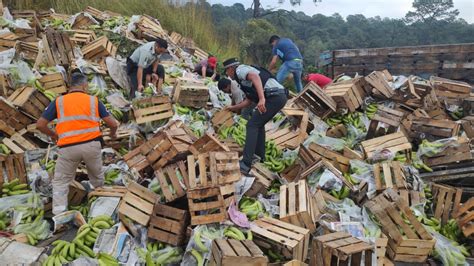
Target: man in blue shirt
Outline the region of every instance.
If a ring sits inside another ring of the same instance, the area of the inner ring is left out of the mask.
[[[282,84],[291,72],[292,73],[296,88],[298,93],[302,91],[303,87],[301,77],[302,77],[303,63],[303,58],[297,46],[293,42],[293,41],[287,38],[281,38],[276,35],[272,35],[269,41],[273,48],[272,53],[272,59],[269,65],[269,69],[272,73],[278,58],[280,58],[283,62],[276,76],[278,82]]]

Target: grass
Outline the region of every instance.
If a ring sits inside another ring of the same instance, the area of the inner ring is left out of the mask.
[[[28,9],[39,10],[46,10],[52,8],[59,13],[74,14],[83,10],[87,6],[91,6],[100,10],[108,10],[128,16],[134,15],[147,14],[158,19],[164,28],[170,32],[175,31],[194,40],[197,46],[218,57],[221,62],[227,58],[238,56],[239,52],[238,39],[237,35],[226,43],[219,43],[213,26],[210,12],[197,4],[191,3],[181,6],[172,5],[166,0],[4,0],[4,6],[22,10]]]

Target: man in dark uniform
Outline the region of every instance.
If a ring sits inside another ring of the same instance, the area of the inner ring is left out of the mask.
[[[240,64],[237,59],[233,58],[227,60],[223,63],[226,75],[235,80],[240,84],[241,90],[246,94],[246,99],[238,104],[228,107],[229,111],[236,111],[249,106],[253,102],[257,104],[257,110],[254,111],[246,127],[246,135],[245,146],[243,152],[243,158],[240,164],[240,169],[243,174],[248,174],[254,160],[254,155],[257,155],[262,162],[265,160],[265,124],[273,118],[285,105],[287,101],[288,90],[278,83],[271,73],[267,70],[263,68]]]

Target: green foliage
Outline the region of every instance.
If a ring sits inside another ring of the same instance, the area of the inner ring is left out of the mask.
[[[454,5],[453,0],[434,1],[432,0],[415,0],[413,3],[413,7],[416,11],[409,11],[406,15],[405,19],[407,23],[417,23],[415,22],[431,23],[437,21],[442,21],[453,22],[459,14],[459,10],[454,9]]]
[[[241,58],[250,58],[251,61],[256,63],[260,65],[265,65],[269,59],[271,55],[271,48],[268,42],[268,33],[275,32],[276,30],[274,26],[268,21],[263,19],[252,19],[248,21],[240,39],[241,43]]]

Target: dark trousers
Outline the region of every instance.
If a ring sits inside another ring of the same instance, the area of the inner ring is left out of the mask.
[[[252,162],[254,154],[258,155],[262,160],[265,160],[265,124],[271,120],[285,105],[287,101],[287,96],[284,94],[278,94],[266,98],[266,112],[262,114],[257,110],[253,112],[252,116],[248,122],[246,128],[246,139],[245,146],[243,152],[243,162],[249,167],[251,167]]]

